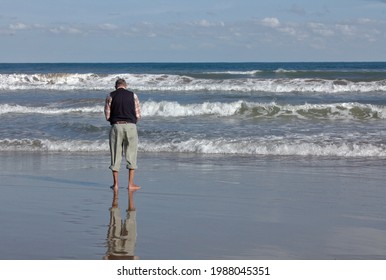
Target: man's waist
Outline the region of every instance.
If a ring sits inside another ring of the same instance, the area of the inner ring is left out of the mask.
[[[111,125],[120,124],[136,124],[134,122],[128,121],[115,121],[111,123]]]

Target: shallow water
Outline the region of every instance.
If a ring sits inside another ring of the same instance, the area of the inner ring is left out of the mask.
[[[309,158],[295,161],[291,158],[266,157],[262,158],[213,156],[213,157],[184,155],[177,157],[173,154],[148,154],[140,153],[140,168],[137,172],[136,180],[143,188],[134,194],[136,209],[137,237],[135,241],[135,255],[142,259],[386,259],[386,240],[384,171],[385,163],[381,161],[358,159],[345,160]],[[1,259],[103,259],[108,251],[108,234],[113,193],[109,188],[111,176],[107,167],[108,155],[101,156],[28,153],[2,153],[1,173],[0,224],[5,225],[0,228]],[[122,171],[118,206],[124,219],[128,203],[126,174]]]

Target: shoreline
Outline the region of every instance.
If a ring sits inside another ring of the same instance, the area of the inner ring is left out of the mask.
[[[274,157],[240,157],[139,153],[139,168],[136,173],[136,183],[143,188],[135,193],[137,234],[135,251],[139,259],[315,259],[386,259],[386,235],[384,198],[386,194],[385,187],[384,160]],[[0,232],[3,253],[1,259],[102,259],[107,249],[107,233],[109,229],[109,210],[112,204],[111,177],[108,154],[89,155],[85,154],[1,152],[2,161],[0,162],[2,195],[0,201],[1,216],[0,221],[4,225]],[[127,172],[120,172],[119,204],[123,219],[127,206]]]

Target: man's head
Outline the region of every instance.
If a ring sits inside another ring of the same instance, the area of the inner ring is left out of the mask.
[[[127,86],[127,84],[125,80],[120,78],[116,80],[115,87],[116,89],[121,88],[126,88]]]

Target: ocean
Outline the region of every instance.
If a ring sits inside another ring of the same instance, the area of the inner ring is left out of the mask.
[[[139,153],[154,153],[165,152],[175,154],[265,156],[363,158],[386,159],[386,63],[380,62],[366,63],[144,63],[14,64],[0,64],[0,151],[20,151],[72,153],[108,153],[108,139],[109,124],[104,119],[103,108],[106,95],[113,90],[114,81],[119,77],[126,79],[131,90],[138,94],[141,103],[143,119],[138,123],[140,141]]]

